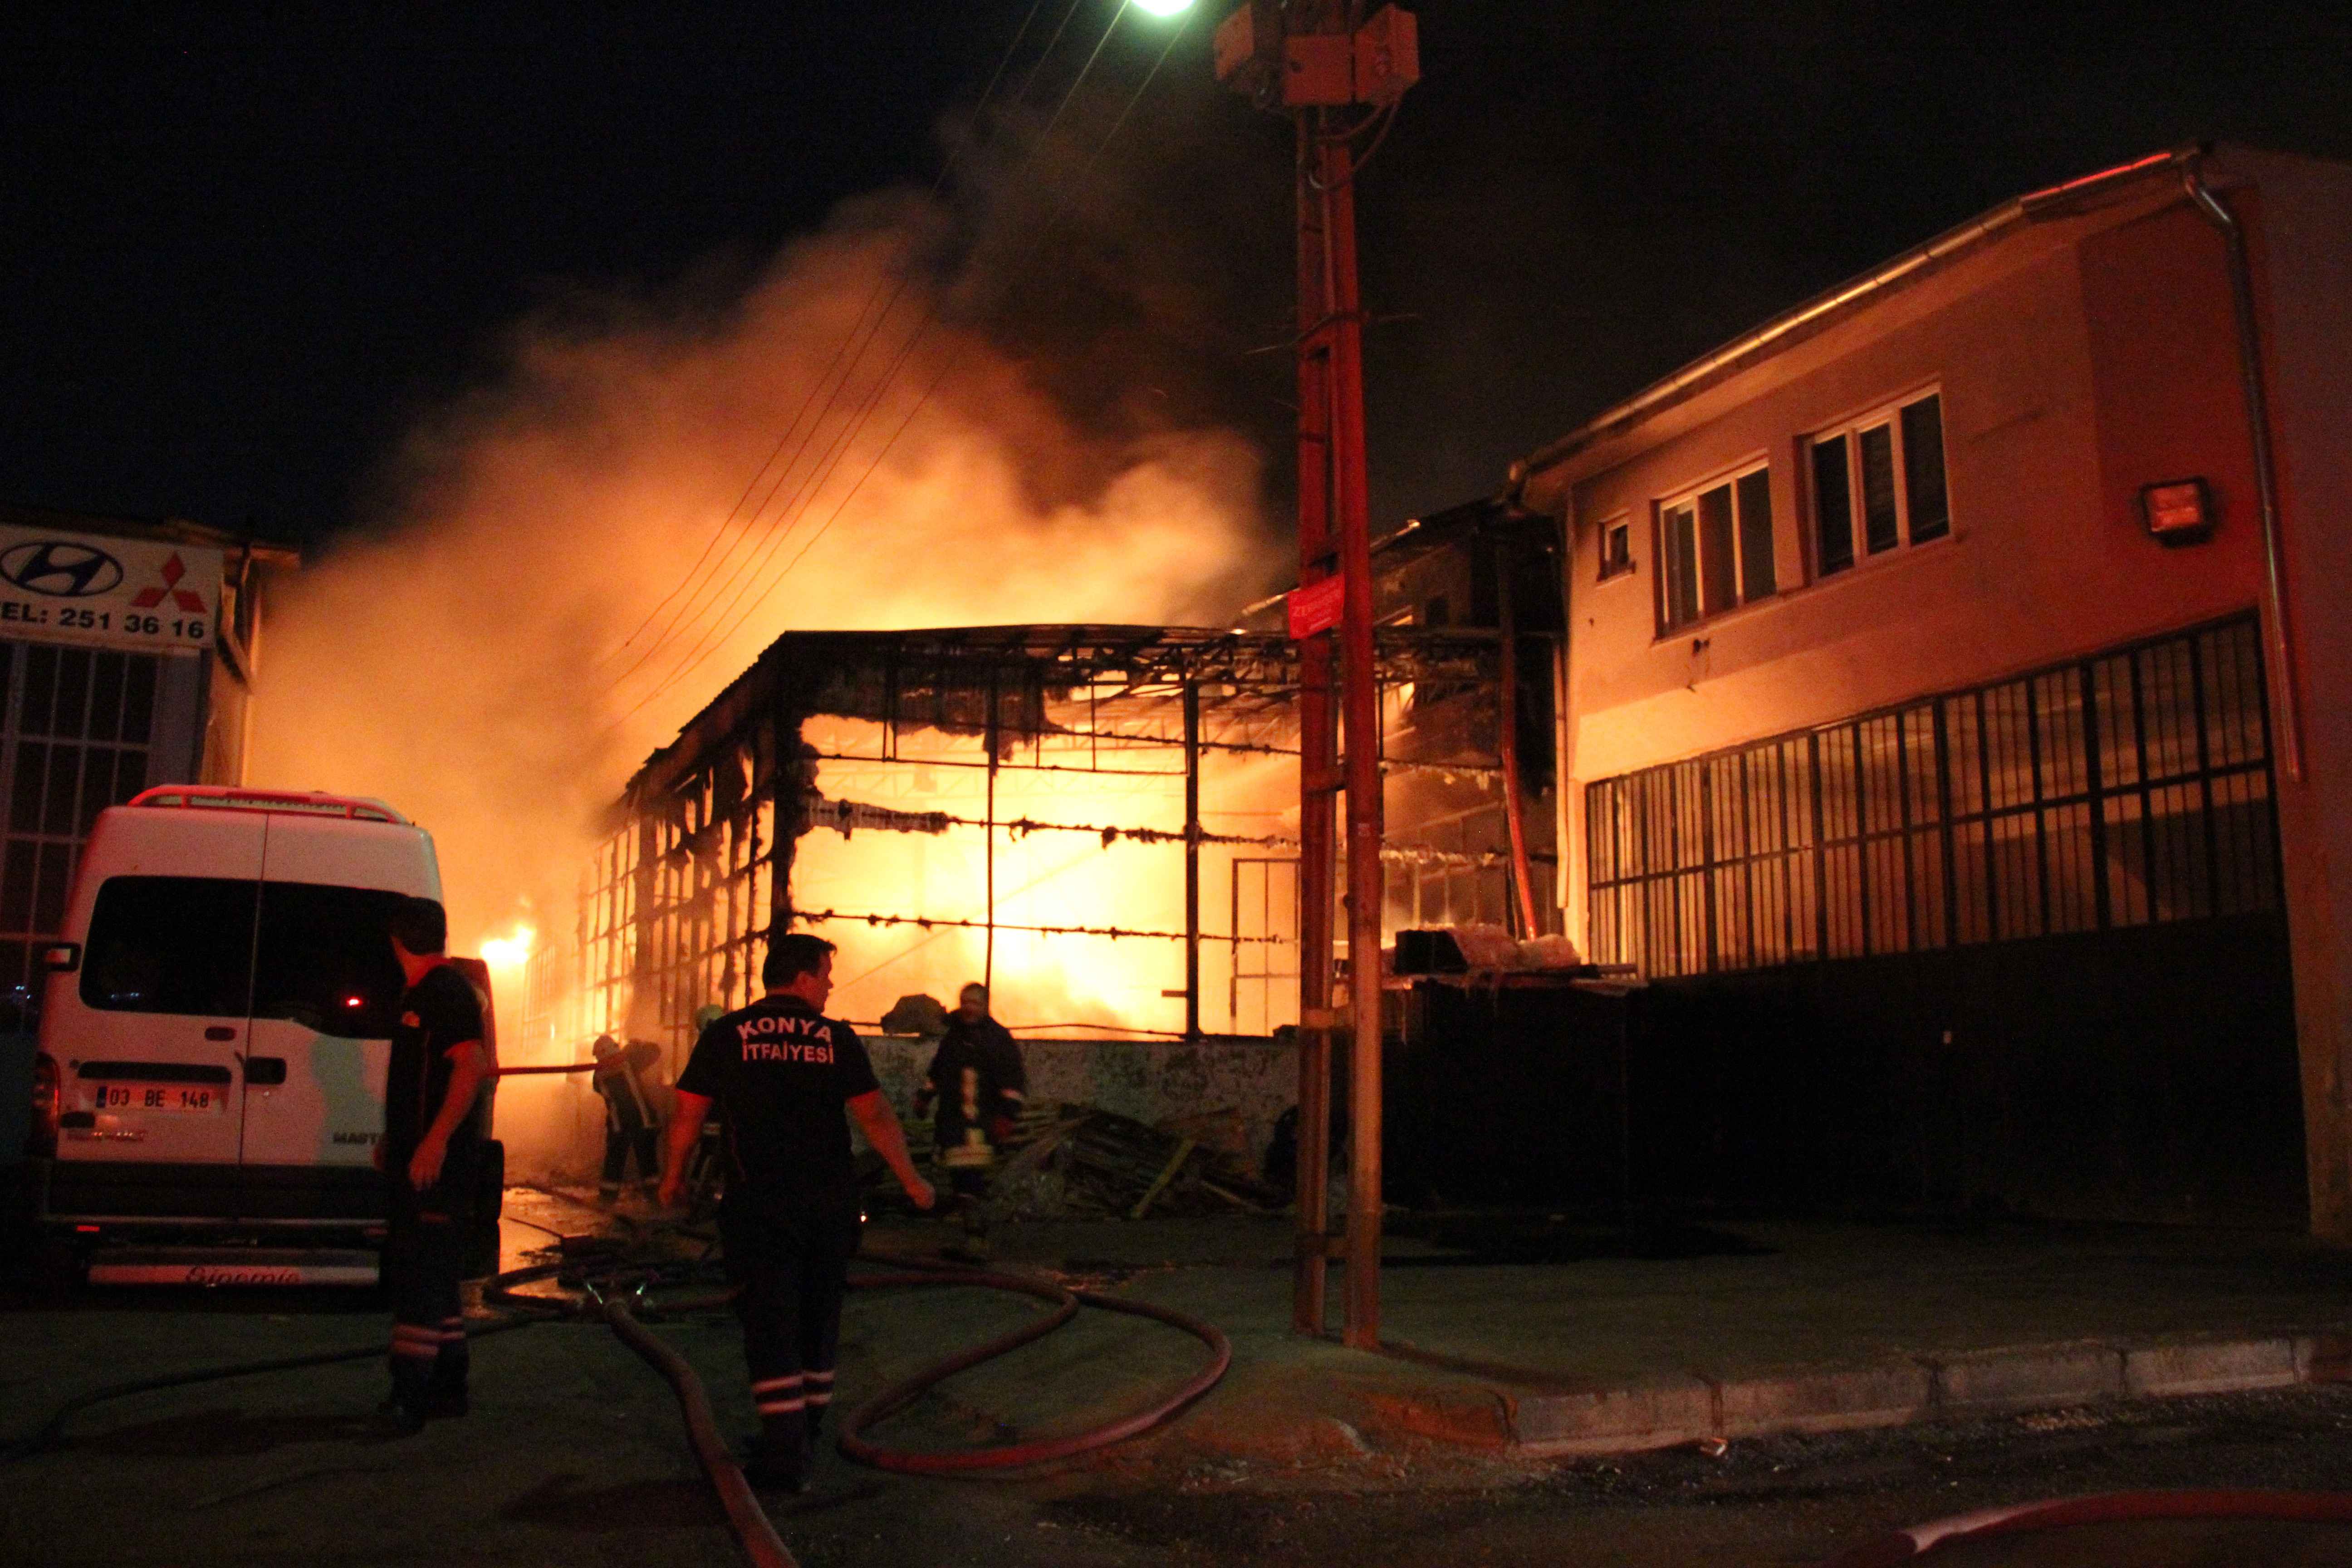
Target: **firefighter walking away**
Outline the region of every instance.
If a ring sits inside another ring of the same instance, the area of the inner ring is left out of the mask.
[[[935,1194],[912,1164],[900,1127],[877,1081],[864,1046],[847,1026],[822,1013],[831,992],[833,944],[804,932],[774,936],[762,967],[763,998],[704,1027],[677,1084],[659,1200],[673,1208],[684,1199],[688,1157],[714,1106],[722,1117],[725,1171],[719,1226],[743,1336],[746,1367],[761,1424],[744,1475],[755,1487],[804,1489],[812,1451],[831,1401],[846,1268],[858,1246],[862,1220],[845,1106],[919,1209],[931,1208]]]

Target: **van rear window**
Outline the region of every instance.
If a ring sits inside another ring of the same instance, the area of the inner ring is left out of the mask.
[[[88,938],[79,989],[84,1004],[98,1009],[219,1017],[248,1016],[257,887],[249,879],[128,876],[109,878],[100,887]]]
[[[263,886],[255,977],[253,1016],[291,1020],[327,1035],[349,1037],[388,1038],[404,982],[389,943],[389,921],[404,895],[373,889],[272,881]]]

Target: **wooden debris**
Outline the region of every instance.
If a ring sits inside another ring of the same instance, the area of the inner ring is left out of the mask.
[[[1181,1141],[1176,1150],[1142,1197],[1129,1213],[1129,1219],[1139,1220],[1145,1216],[1155,1199],[1159,1197],[1198,1146],[1194,1140],[1186,1138]]]
[[[1247,1167],[1238,1113],[1224,1110],[1189,1116],[1160,1129],[1094,1106],[1045,1103],[1028,1106],[991,1171],[991,1216],[1002,1220],[1230,1214],[1280,1209],[1287,1197],[1260,1182]],[[868,1168],[868,1180],[879,1189],[896,1188],[877,1158]]]

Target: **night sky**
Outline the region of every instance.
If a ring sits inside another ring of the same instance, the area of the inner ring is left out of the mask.
[[[961,279],[952,308],[1032,365],[1082,422],[1236,426],[1269,453],[1269,515],[1288,504],[1289,131],[1213,83],[1208,35],[1228,0],[1205,0],[1139,100],[1167,25],[1130,15],[1107,46],[1058,129],[1065,169],[1134,104],[1093,177],[1047,189],[1022,161],[1116,4],[1079,0],[1054,54],[1039,52],[1070,0],[1045,0],[975,135],[971,111],[1029,0],[761,6],[37,8],[0,24],[0,498],[104,513],[178,515],[317,542],[370,513],[389,450],[417,417],[497,377],[520,321],[594,322],[630,310],[717,312],[778,244],[863,192],[934,184],[953,144],[970,147],[945,182],[959,223],[936,268]],[[1361,185],[1376,522],[1493,491],[1511,458],[1763,316],[2020,191],[2197,137],[2352,159],[2352,11],[2333,7],[1806,5],[1423,0],[1423,78]]]

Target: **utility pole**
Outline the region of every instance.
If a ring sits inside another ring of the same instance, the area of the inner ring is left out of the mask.
[[[1297,129],[1299,587],[1290,605],[1291,636],[1300,643],[1300,993],[1297,1207],[1294,1331],[1319,1334],[1326,1331],[1326,1262],[1338,1238],[1344,1261],[1343,1342],[1366,1350],[1379,1345],[1381,1198],[1381,932],[1383,815],[1362,388],[1362,317],[1358,289],[1353,200],[1355,174],[1418,73],[1416,25],[1412,15],[1388,5],[1366,20],[1360,0],[1251,0],[1221,24],[1215,41],[1218,77],[1266,109],[1289,113]],[[1351,1142],[1349,1199],[1343,1239],[1329,1235],[1327,1184],[1332,1051],[1339,1037],[1349,1042]],[[1337,797],[1345,791],[1349,985],[1346,1015],[1333,1008]]]

